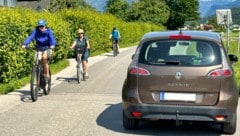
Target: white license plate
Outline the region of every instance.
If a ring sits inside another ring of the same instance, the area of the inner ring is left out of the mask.
[[[178,93],[164,92],[160,92],[160,100],[162,101],[166,101],[164,100],[169,101],[196,101],[196,94],[194,93]]]

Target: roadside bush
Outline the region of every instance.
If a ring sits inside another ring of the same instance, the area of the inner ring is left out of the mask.
[[[89,10],[90,9],[81,10],[73,9],[69,10],[63,10],[59,12],[58,13],[62,16],[64,20],[70,24],[71,28],[71,35],[72,39],[74,39],[76,35],[76,30],[79,28],[85,29],[84,30],[89,39],[91,47],[91,52],[94,52],[98,50],[103,50],[106,48],[110,48],[111,44],[110,40],[109,39],[110,31],[111,33],[113,27],[115,26],[119,29],[121,36],[121,44],[132,43],[139,41],[140,38],[144,33],[156,30],[164,30],[165,28],[150,24],[138,23],[130,23],[124,22],[114,16],[110,14],[101,14],[95,11]]]

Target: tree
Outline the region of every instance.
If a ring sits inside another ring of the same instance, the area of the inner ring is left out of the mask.
[[[106,5],[105,12],[110,13],[126,21],[127,19],[127,14],[129,9],[129,5],[126,0],[108,0]]]
[[[166,2],[166,3],[170,9],[170,17],[168,19],[167,23],[164,25],[166,25],[168,29],[175,29],[180,28],[184,26],[185,21],[189,21],[198,20],[200,17],[198,12],[199,4],[198,0],[165,0]]]
[[[168,19],[170,14],[169,9],[166,4],[164,0],[137,0],[139,1],[134,1],[132,2],[132,6],[130,11],[128,15],[128,20],[135,21],[147,22],[159,25],[160,24],[166,23],[167,19]]]
[[[48,9],[50,10],[48,11],[54,12],[62,9],[69,8],[89,8],[94,9],[94,8],[83,0],[51,0],[50,5]]]
[[[165,0],[135,0],[130,4],[128,4],[126,0],[108,0],[107,2],[106,9],[105,11],[114,15],[120,18],[125,21],[133,21],[146,22],[155,24],[159,25],[165,23],[166,23],[167,20],[170,14],[168,7],[166,5]]]

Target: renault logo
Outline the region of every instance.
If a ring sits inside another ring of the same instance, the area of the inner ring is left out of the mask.
[[[180,79],[182,75],[181,72],[176,72],[175,77],[178,81]]]

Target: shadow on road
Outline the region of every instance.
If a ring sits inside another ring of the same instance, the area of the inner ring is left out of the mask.
[[[78,84],[77,79],[76,77],[67,78],[65,77],[57,77],[56,80],[63,81],[73,84]]]
[[[18,90],[17,92],[21,93],[20,98],[20,99],[22,102],[26,102],[31,103],[32,102],[30,89],[28,90]],[[43,91],[44,90],[41,90],[38,95],[38,97],[44,96]]]
[[[105,53],[100,56],[114,57],[112,50],[111,52]]]
[[[181,136],[193,136],[191,135],[198,136],[220,136],[220,125],[209,123],[195,123],[191,124],[186,122],[179,126],[176,126],[174,121],[162,121],[164,120],[158,121],[140,121],[139,128],[135,130],[125,130],[122,124],[122,110],[121,103],[118,104],[109,104],[109,107],[102,112],[98,117],[96,121],[98,125],[99,125],[107,129],[121,133],[131,134],[144,135],[159,135],[170,136],[174,135]]]
[[[30,88],[27,90],[16,90],[15,92],[19,92],[15,95],[20,95],[20,100],[23,102],[32,102]],[[68,82],[70,84],[80,84],[76,81],[78,80],[74,77],[69,78],[63,77],[57,77],[56,80]],[[40,97],[45,96],[42,89],[41,88],[41,92],[40,90],[39,93],[38,97]],[[13,95],[14,95],[14,91],[12,94]],[[52,84],[53,86],[53,83]]]

